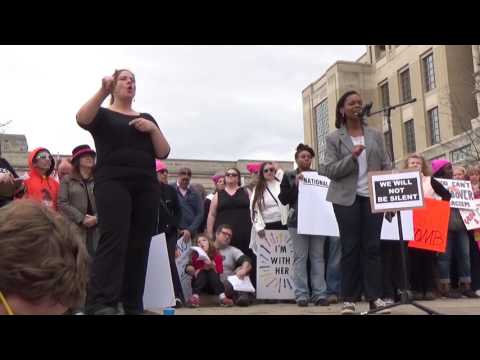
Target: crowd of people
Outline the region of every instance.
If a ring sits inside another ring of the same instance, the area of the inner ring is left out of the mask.
[[[409,272],[407,285],[403,281],[399,241],[381,241],[381,228],[384,216],[391,219],[392,213],[371,213],[367,177],[368,172],[392,169],[382,135],[367,125],[359,114],[363,106],[361,96],[355,91],[346,92],[337,102],[335,130],[327,137],[325,159],[313,171],[314,151],[309,145],[299,144],[295,153],[296,169],[285,171],[272,161],[248,164],[251,180],[243,184],[238,168],[229,168],[212,176],[214,191],[206,196],[204,188],[192,183],[192,169],[181,168],[173,182],[169,182],[169,169],[163,161],[171,151],[169,145],[152,115],[131,109],[136,89],[135,75],[129,70],[116,70],[113,76],[103,78],[101,87],[77,113],[77,124],[93,135],[96,151],[86,145],[75,146],[70,160],[57,164],[48,148],[37,148],[29,153],[29,173],[20,177],[5,159],[0,157],[0,314],[90,314],[95,315],[144,314],[143,297],[151,237],[159,233],[165,233],[176,306],[200,307],[205,293],[215,296],[219,306],[249,306],[260,302],[252,291],[237,291],[228,279],[235,274],[239,280],[249,279],[255,291],[257,285],[256,266],[259,241],[271,230],[287,230],[293,241],[293,274],[294,302],[299,306],[327,306],[342,302],[341,314],[354,314],[358,301],[367,300],[371,310],[379,311],[398,300],[406,288],[410,289],[414,300],[433,300],[438,297],[459,298],[463,296],[477,298],[480,294],[480,250],[473,231],[467,231],[458,209],[451,209],[446,252],[441,253],[405,247]],[[304,173],[315,171],[331,180],[326,200],[332,203],[340,233],[339,237],[299,234],[297,230],[299,185]],[[476,198],[480,198],[480,166],[456,167],[446,160],[434,160],[430,165],[421,155],[411,154],[405,160],[403,168],[420,170],[424,197],[449,201],[450,194],[437,179],[470,180]],[[178,268],[179,241],[197,247],[203,252],[191,251],[186,267]],[[187,274],[192,293],[187,295],[181,280]],[[111,99],[109,108],[100,106],[110,94]]]

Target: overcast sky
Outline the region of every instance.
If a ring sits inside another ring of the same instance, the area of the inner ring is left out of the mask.
[[[2,73],[0,123],[13,120],[3,131],[14,134],[26,134],[29,150],[39,146],[46,146],[54,153],[69,154],[76,145],[87,143],[93,146],[91,135],[77,126],[75,119],[76,112],[100,87],[102,77],[113,73],[114,68],[129,68],[136,74],[137,92],[134,109],[154,116],[172,147],[170,158],[227,160],[258,159],[292,160],[293,148],[303,140],[303,128],[301,91],[309,84],[320,77],[326,69],[338,60],[356,61],[365,51],[365,46],[236,46],[0,46],[0,62]]]

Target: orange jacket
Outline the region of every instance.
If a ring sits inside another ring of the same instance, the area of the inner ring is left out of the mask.
[[[40,151],[49,151],[46,149],[40,147],[30,152],[28,158],[29,168],[28,179],[24,181],[26,189],[25,193],[25,197],[37,200],[41,202],[47,206],[57,210],[57,202],[59,190],[59,182],[50,176],[55,166],[55,162],[52,156],[51,166],[45,176],[41,175],[33,165],[33,160]]]

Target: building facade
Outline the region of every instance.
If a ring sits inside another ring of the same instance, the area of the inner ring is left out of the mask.
[[[309,85],[302,91],[304,131],[305,142],[317,149],[319,161],[324,157],[326,135],[334,129],[336,104],[341,95],[348,90],[357,90],[361,95],[365,103],[373,102],[372,113],[390,106],[407,102],[416,99],[413,103],[407,104],[392,110],[391,119],[394,154],[398,164],[408,153],[422,153],[427,159],[446,158],[454,162],[473,160],[476,156],[475,145],[477,135],[475,129],[480,107],[480,94],[474,95],[475,87],[475,76],[480,84],[480,74],[478,60],[478,45],[367,45],[365,54],[355,62],[339,61],[332,65],[320,78]],[[389,149],[389,135],[384,113],[368,117],[368,123],[384,133],[387,149]]]

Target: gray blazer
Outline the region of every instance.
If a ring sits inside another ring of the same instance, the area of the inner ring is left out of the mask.
[[[352,156],[353,142],[348,134],[347,130],[344,126],[327,136],[325,160],[319,167],[319,174],[326,176],[331,180],[326,199],[335,204],[346,206],[350,206],[354,203],[356,196],[359,166],[357,159]],[[378,171],[391,169],[391,162],[386,152],[383,136],[380,132],[372,128],[365,126],[364,131],[365,142],[368,171]]]

